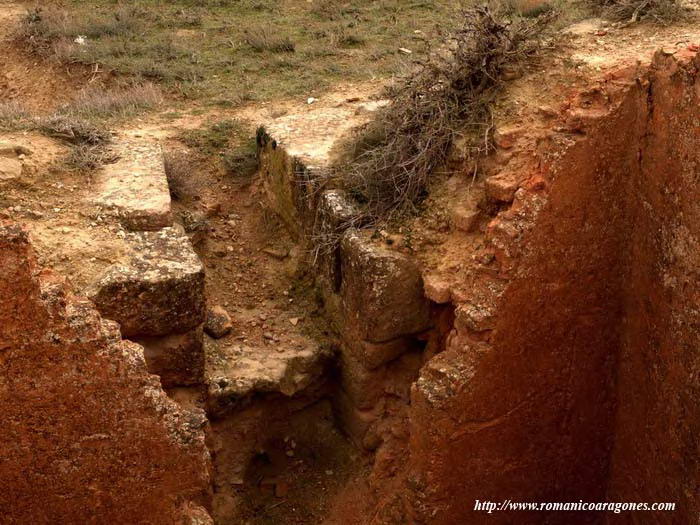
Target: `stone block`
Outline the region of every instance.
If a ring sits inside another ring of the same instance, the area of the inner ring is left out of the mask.
[[[341,353],[340,364],[340,384],[341,388],[353,406],[364,410],[371,408],[377,404],[384,394],[386,371],[386,367],[381,367],[371,370],[364,366],[362,362],[356,358],[346,349]]]
[[[126,239],[131,251],[128,260],[112,265],[90,290],[90,297],[104,317],[119,322],[124,337],[143,336],[160,336],[175,333],[183,333],[193,329],[204,321],[205,308],[204,285],[204,269],[188,239],[170,227],[157,232],[143,232],[128,234]]]
[[[330,355],[328,351],[309,338],[305,344],[290,346],[282,344],[259,346],[251,346],[242,344],[219,346],[213,341],[206,341],[205,347],[207,366],[206,375],[208,412],[215,416],[221,416],[241,406],[256,394],[266,394],[279,393],[289,397],[295,396],[321,379]]]
[[[337,292],[340,288],[341,281],[339,240],[345,231],[359,220],[360,212],[356,205],[352,202],[342,190],[327,190],[320,196],[314,235],[315,249],[317,253],[317,264],[321,277],[325,279],[333,292]]]
[[[346,316],[358,339],[378,343],[421,332],[431,327],[429,302],[424,295],[423,283],[420,271],[415,261],[407,255],[389,249],[371,240],[368,232],[351,229],[347,231],[341,242],[341,270],[342,274],[341,295]]]
[[[119,144],[115,147],[115,153],[120,157],[116,163],[104,166],[97,175],[97,191],[96,204],[106,212],[116,216],[124,228],[134,231],[153,231],[172,225],[171,200],[165,171],[162,151],[159,145],[151,142],[130,140]]]
[[[377,448],[372,446],[372,440],[368,438],[371,432],[372,427],[376,424],[382,414],[382,406],[378,406],[371,409],[361,409],[357,407],[347,395],[342,392],[334,398],[335,403],[334,406],[336,417],[339,422],[342,429],[358,447],[368,449]]]
[[[401,355],[411,350],[416,348],[417,342],[415,338],[407,337],[402,337],[389,341],[378,343],[356,340],[351,335],[345,338],[348,346],[348,351],[352,352],[353,357],[359,361],[366,369],[371,370],[375,369],[395,359]]]

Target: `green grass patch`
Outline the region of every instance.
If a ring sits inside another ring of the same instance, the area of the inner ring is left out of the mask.
[[[112,0],[67,0],[62,6],[41,8],[30,12],[18,35],[36,51],[64,62],[100,64],[101,68],[160,82],[182,97],[239,103],[249,100],[268,100],[281,97],[310,96],[339,81],[357,81],[390,76],[403,69],[410,60],[418,59],[426,49],[426,38],[453,27],[459,3],[448,0],[409,1],[401,0],[285,0],[275,3],[254,0],[122,0],[117,4]],[[399,48],[411,49],[414,53],[408,58]]]
[[[226,119],[221,121],[211,122],[201,128],[182,132],[179,137],[183,143],[203,156],[214,157],[219,159],[226,173],[238,179],[248,179],[257,169],[257,148],[255,138],[244,123],[234,119]]]

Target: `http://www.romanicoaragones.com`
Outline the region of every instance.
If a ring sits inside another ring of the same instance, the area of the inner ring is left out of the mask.
[[[501,501],[482,501],[477,499],[474,506],[474,510],[490,513],[498,512],[527,511],[540,512],[544,511],[597,512],[609,512],[618,514],[624,512],[650,511],[663,512],[674,511],[677,504],[666,502],[587,502],[580,500],[576,502],[515,502],[508,499]]]

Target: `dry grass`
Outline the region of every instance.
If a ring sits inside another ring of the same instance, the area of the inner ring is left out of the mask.
[[[84,144],[76,144],[72,147],[64,166],[72,170],[84,173],[88,173],[97,169],[103,165],[115,162],[118,158],[101,144],[96,145]]]
[[[593,0],[594,4],[601,8],[605,17],[618,21],[623,21],[634,23],[641,20],[650,19],[662,23],[666,23],[674,21],[678,19],[682,16],[683,10],[681,3],[677,0]]]
[[[18,36],[31,45],[34,51],[44,55],[53,55],[57,44],[65,49],[72,44],[76,44],[72,49],[77,49],[78,45],[74,41],[78,36],[82,36],[89,40],[109,36],[122,36],[133,35],[143,28],[148,13],[143,9],[132,6],[128,7],[118,6],[107,16],[93,9],[82,13],[80,17],[71,16],[68,11],[54,7],[37,7],[28,13],[24,23],[20,27]]]
[[[507,19],[485,7],[477,7],[465,11],[462,26],[420,65],[417,71],[399,82],[389,93],[391,103],[379,112],[374,120],[363,128],[337,172],[343,174],[342,182],[348,191],[364,204],[373,220],[386,219],[398,213],[414,210],[416,204],[425,196],[434,170],[444,165],[452,145],[459,136],[466,137],[473,160],[491,149],[491,105],[502,84],[501,76],[506,67],[533,56],[540,47],[540,36],[547,18],[523,19]]]
[[[117,119],[131,117],[140,113],[160,106],[163,102],[162,92],[153,83],[145,83],[131,87],[106,91],[98,88],[89,88],[80,92],[78,96],[69,104],[58,110],[90,119]]]
[[[107,147],[112,138],[109,128],[117,120],[130,117],[160,105],[163,99],[159,89],[152,84],[146,83],[126,88],[107,90],[89,88],[79,93],[74,100],[60,107],[53,113],[47,116],[38,116],[31,113],[18,103],[10,101],[0,104],[0,129],[7,131],[37,131],[45,135],[68,142],[72,147],[71,152],[65,162],[65,168],[86,172],[93,170],[113,159]]]
[[[0,103],[0,130],[13,131],[24,129],[28,126],[31,120],[31,116],[28,110],[20,103],[16,101],[9,101]]]
[[[295,52],[295,43],[287,36],[280,36],[266,29],[259,28],[253,30],[247,31],[245,37],[245,43],[258,52],[268,51],[274,53],[291,52]]]

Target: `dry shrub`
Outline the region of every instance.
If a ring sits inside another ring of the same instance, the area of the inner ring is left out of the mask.
[[[95,170],[103,165],[115,162],[117,158],[114,154],[106,149],[103,145],[77,144],[72,147],[65,164],[67,168],[81,172],[90,172]]]
[[[395,213],[412,210],[426,194],[431,174],[446,162],[452,143],[460,136],[465,136],[473,159],[491,148],[491,106],[502,84],[501,76],[506,67],[533,55],[540,47],[540,35],[547,18],[507,20],[486,7],[475,7],[464,12],[464,20],[459,29],[411,75],[404,78],[389,93],[390,104],[377,112],[376,118],[364,127],[335,172],[343,175],[344,185],[356,198],[367,205],[367,211],[373,220],[387,218]]]
[[[596,5],[601,7],[605,16],[611,19],[619,21],[627,21],[633,23],[645,19],[652,19],[656,21],[664,23],[676,20],[682,15],[683,11],[681,4],[678,0],[593,0]]]
[[[0,129],[10,131],[18,130],[28,127],[31,121],[31,115],[23,105],[16,101],[8,101],[0,103]]]
[[[276,35],[264,28],[259,28],[245,32],[245,43],[250,46],[253,50],[260,52],[264,51],[268,51],[276,53],[283,52],[295,52],[295,45],[289,37]]]

